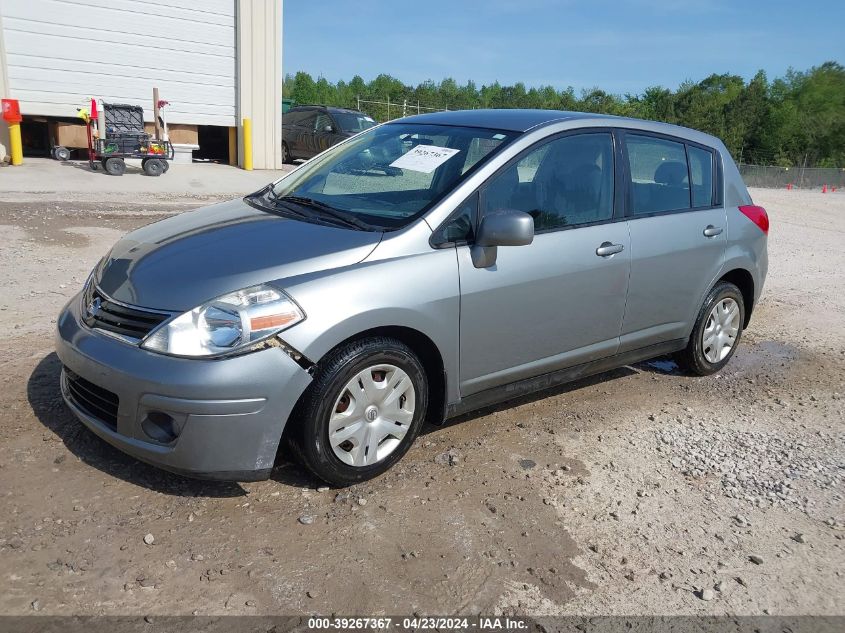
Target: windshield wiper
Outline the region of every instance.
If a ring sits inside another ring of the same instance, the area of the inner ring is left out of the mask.
[[[287,202],[313,209],[342,223],[356,228],[360,230],[372,231],[377,228],[365,222],[356,217],[352,214],[335,208],[318,200],[306,197],[293,195],[279,196],[273,192],[268,192],[268,196],[275,203],[283,203]]]
[[[277,204],[278,196],[273,189],[272,184],[254,193],[248,195],[244,197],[244,201],[255,207],[267,212],[285,215],[285,214],[308,220],[314,217],[313,212],[308,212],[286,205],[282,206]],[[271,206],[258,202],[266,197],[275,204]]]

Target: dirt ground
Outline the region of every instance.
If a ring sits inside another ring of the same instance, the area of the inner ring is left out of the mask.
[[[280,462],[270,481],[240,485],[189,481],[140,464],[99,440],[72,417],[61,401],[52,339],[56,313],[80,287],[98,257],[125,231],[207,200],[174,196],[143,204],[131,199],[93,203],[81,195],[59,200],[48,194],[0,195],[0,362],[3,368],[0,395],[0,614],[477,614],[843,614],[845,430],[843,423],[845,357],[845,195],[757,190],[752,194],[771,214],[769,275],[763,299],[734,359],[721,374],[706,378],[686,377],[667,359],[626,368],[427,430],[397,467],[377,480],[341,491],[320,488],[295,465]]]

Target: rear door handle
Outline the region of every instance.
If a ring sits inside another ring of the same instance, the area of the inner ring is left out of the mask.
[[[615,254],[622,252],[624,249],[624,245],[620,244],[615,244],[606,241],[601,244],[596,250],[596,255],[603,257],[609,257]]]
[[[724,230],[720,227],[716,227],[712,225],[708,225],[703,232],[704,236],[709,237],[714,237],[720,235]]]

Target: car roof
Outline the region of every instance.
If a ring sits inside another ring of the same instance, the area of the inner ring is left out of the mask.
[[[591,120],[611,120],[623,127],[627,124],[639,129],[643,129],[688,137],[694,136],[701,140],[707,139],[708,143],[718,139],[692,129],[661,122],[610,115],[570,111],[533,109],[478,109],[468,110],[445,111],[416,115],[394,120],[389,123],[412,123],[438,125],[450,125],[468,127],[476,127],[518,132],[524,132],[553,123],[564,121]]]
[[[471,127],[479,127],[511,131],[522,132],[550,123],[565,120],[593,118],[608,118],[604,115],[568,111],[533,109],[478,109],[476,110],[465,110],[445,111],[409,116],[395,121],[405,123],[438,124]]]

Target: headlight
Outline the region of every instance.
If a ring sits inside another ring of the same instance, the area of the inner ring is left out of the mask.
[[[292,326],[305,318],[304,313],[285,293],[269,286],[261,285],[228,294],[208,302],[173,319],[147,337],[140,346],[146,349],[166,354],[193,357],[205,357],[225,355],[249,346]]]

